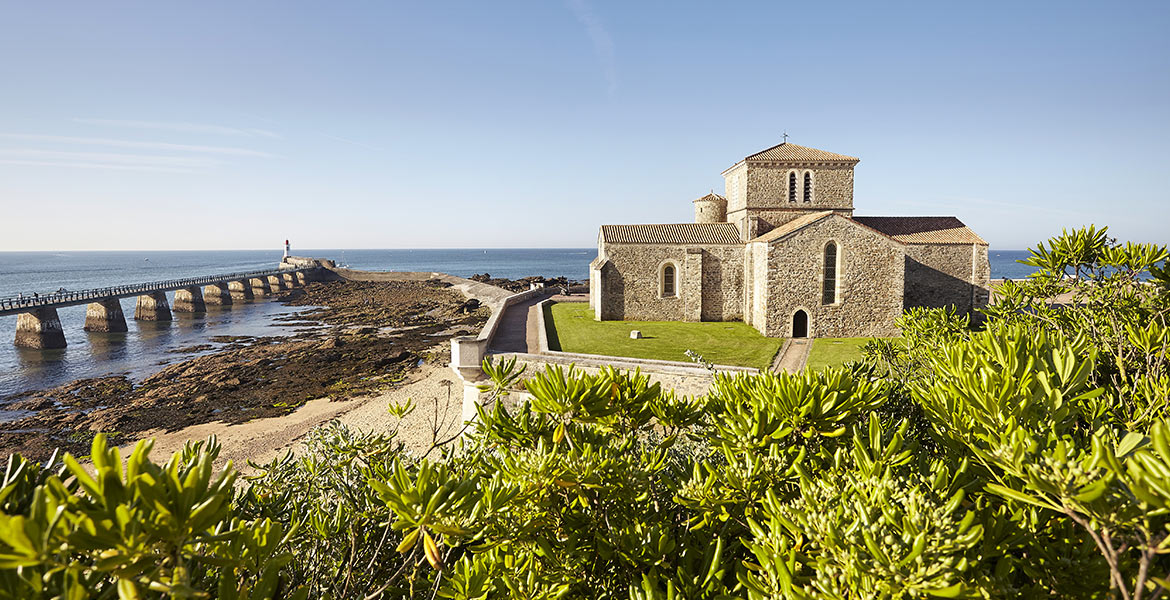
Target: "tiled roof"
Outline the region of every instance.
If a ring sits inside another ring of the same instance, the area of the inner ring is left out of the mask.
[[[785,223],[750,241],[753,242],[770,242],[776,240],[805,227],[833,214],[833,211],[822,211],[803,215],[791,221]]]
[[[722,196],[713,192],[700,198],[694,200],[693,202],[708,201],[721,201],[726,202],[726,199]]]
[[[601,225],[601,235],[603,240],[608,243],[649,244],[741,244],[737,228],[731,223],[686,223],[682,224],[609,225]]]
[[[955,217],[881,217],[859,216],[853,218],[856,222],[876,230],[901,242],[909,244],[976,244],[987,245],[985,241]]]
[[[859,158],[829,152],[821,150],[788,143],[783,143],[749,156],[745,160],[751,162],[761,161],[776,162],[849,162],[854,163],[859,162]]]

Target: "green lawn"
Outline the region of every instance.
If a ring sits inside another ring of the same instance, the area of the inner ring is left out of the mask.
[[[715,364],[743,366],[767,369],[784,340],[765,337],[743,322],[699,322],[595,321],[587,303],[556,303],[547,308],[545,314],[550,349],[577,353],[689,362],[685,350],[692,350],[702,355],[705,360]],[[645,338],[636,340],[628,338],[631,330],[640,330]]]
[[[815,338],[806,366],[810,370],[818,370],[828,367],[841,365],[847,362],[861,359],[860,347],[873,338]]]

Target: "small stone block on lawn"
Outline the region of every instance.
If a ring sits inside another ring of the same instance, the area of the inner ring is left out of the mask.
[[[642,334],[640,330],[632,330],[630,333],[630,338],[633,339],[642,339]]]

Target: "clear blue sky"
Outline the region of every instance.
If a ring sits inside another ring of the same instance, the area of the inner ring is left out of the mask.
[[[720,171],[789,134],[791,142],[860,157],[854,198],[860,215],[957,215],[999,249],[1020,249],[1071,226],[1103,223],[1122,239],[1170,242],[1170,2],[989,2],[619,2],[551,0],[523,2],[9,2],[0,19],[0,250],[257,248],[278,246],[286,237],[300,248],[591,247],[602,223],[691,222],[693,198],[724,187]]]

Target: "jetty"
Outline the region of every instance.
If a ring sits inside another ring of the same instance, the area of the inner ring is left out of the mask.
[[[128,327],[120,302],[121,298],[138,297],[133,319],[141,321],[172,321],[172,312],[205,313],[207,305],[229,306],[236,302],[279,293],[322,277],[322,273],[333,267],[332,261],[289,256],[284,258],[277,268],[257,271],[232,273],[138,283],[84,290],[21,294],[15,297],[0,298],[0,316],[17,315],[15,346],[36,349],[58,349],[66,347],[66,340],[57,310],[64,307],[87,304],[84,330],[94,332],[128,332]],[[167,292],[174,292],[174,303],[168,301]]]

